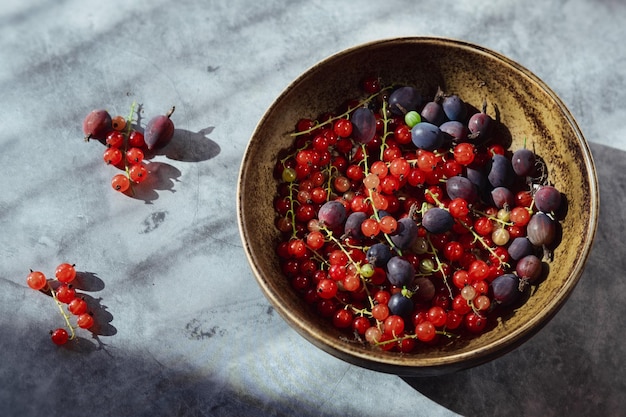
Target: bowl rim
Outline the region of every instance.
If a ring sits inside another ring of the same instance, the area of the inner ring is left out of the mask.
[[[597,228],[599,208],[599,190],[596,170],[590,148],[575,119],[560,97],[539,77],[522,65],[498,52],[480,45],[466,41],[447,37],[426,36],[384,38],[359,44],[334,53],[319,61],[308,68],[288,84],[267,109],[257,124],[245,149],[240,168],[237,185],[237,217],[241,241],[252,271],[265,296],[288,324],[307,340],[328,353],[354,364],[379,371],[398,374],[413,374],[409,368],[433,369],[433,375],[439,369],[457,370],[481,364],[512,350],[522,342],[530,338],[546,325],[562,306],[580,279],[586,262],[591,251]],[[278,105],[289,93],[320,67],[358,51],[372,47],[411,43],[421,45],[441,45],[486,55],[510,67],[516,72],[528,78],[553,101],[574,133],[573,139],[580,147],[589,184],[589,223],[586,229],[586,243],[580,252],[572,269],[572,273],[559,289],[548,305],[521,326],[503,337],[480,347],[480,352],[472,351],[456,353],[452,352],[444,357],[421,357],[417,355],[410,357],[414,365],[406,363],[408,356],[379,351],[358,349],[351,344],[341,340],[330,340],[322,337],[301,324],[298,313],[282,308],[280,297],[275,294],[259,268],[247,238],[249,234],[244,223],[242,185],[246,177],[245,168],[249,159],[259,131]]]

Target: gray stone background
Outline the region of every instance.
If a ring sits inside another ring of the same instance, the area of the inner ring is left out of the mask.
[[[621,416],[626,406],[623,372],[626,349],[622,342],[626,310],[624,229],[626,124],[626,3],[618,0],[349,1],[163,1],[5,0],[0,10],[0,398],[1,416],[380,416]],[[445,36],[477,43],[509,56],[542,78],[565,101],[591,145],[600,179],[601,217],[595,245],[582,279],[563,309],[540,333],[517,350],[478,368],[439,378],[404,379],[355,367],[319,351],[289,328],[264,299],[245,260],[236,223],[236,185],[239,165],[248,140],[267,107],[294,78],[323,58],[348,47],[383,38],[424,35]],[[176,105],[177,144],[154,159],[155,189],[131,198],[112,192],[108,184],[114,171],[102,163],[100,144],[82,142],[82,118],[93,108],[108,108],[112,113],[126,115],[133,100],[143,104],[145,120]],[[25,277],[31,267],[52,274],[57,263],[74,262],[99,322],[97,339],[85,332],[75,349],[59,349],[49,341],[47,331],[62,324],[51,299],[26,287]]]

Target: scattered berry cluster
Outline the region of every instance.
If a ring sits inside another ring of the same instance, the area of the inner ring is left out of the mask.
[[[52,342],[58,345],[63,345],[76,337],[75,328],[90,329],[94,324],[94,317],[89,311],[88,304],[76,290],[72,287],[72,283],[76,277],[76,270],[74,264],[62,263],[55,269],[55,279],[50,280],[40,271],[31,271],[26,278],[27,285],[34,290],[41,291],[51,296],[55,302],[66,324],[66,328],[58,328],[50,332]],[[74,316],[76,325],[71,324]]]
[[[129,117],[118,116],[112,117],[107,110],[92,110],[83,121],[83,130],[86,142],[94,138],[106,145],[103,157],[105,163],[116,167],[125,172],[114,175],[111,182],[113,189],[123,193],[132,189],[132,184],[139,184],[145,181],[149,172],[145,163],[146,153],[165,147],[172,140],[174,133],[174,125],[170,118],[174,111],[174,107],[166,114],[151,118],[143,131],[139,129],[134,118],[136,111],[136,103],[132,103]],[[51,332],[51,340],[58,345],[63,345],[76,338],[76,328],[89,329],[94,325],[94,318],[84,297],[73,288],[72,283],[76,277],[75,265],[64,263],[57,267],[54,279],[48,280],[43,272],[31,270],[26,279],[27,285],[31,288],[51,296],[66,324],[66,328],[57,328]]]
[[[134,123],[135,106],[133,102],[128,119],[121,116],[112,117],[105,109],[94,110],[87,115],[83,122],[83,130],[85,135],[85,140],[96,139],[104,142],[107,147],[103,155],[104,163],[117,167],[125,172],[114,175],[111,182],[112,188],[123,193],[129,190],[133,184],[140,184],[148,177],[149,171],[145,163],[146,152],[165,147],[172,139],[174,132],[174,125],[170,118],[174,111],[174,107],[165,115],[160,115],[151,119],[142,133]]]
[[[301,119],[296,124],[293,146],[280,153],[275,168],[278,193],[274,200],[276,226],[283,236],[276,248],[283,272],[293,286],[317,312],[360,340],[385,350],[416,351],[419,341],[429,344],[485,332],[492,317],[504,308],[521,302],[530,285],[537,285],[544,276],[544,258],[557,241],[561,193],[547,182],[547,169],[541,158],[525,147],[512,152],[505,147],[498,121],[488,116],[486,103],[477,111],[458,96],[440,91],[426,103],[418,90],[410,86],[382,87],[379,78],[367,78],[362,85],[367,98],[347,101],[341,109],[321,115],[317,120]]]

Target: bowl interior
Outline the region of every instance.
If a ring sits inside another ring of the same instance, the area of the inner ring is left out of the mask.
[[[523,67],[493,51],[459,41],[435,38],[403,38],[370,43],[334,55],[313,67],[292,83],[270,107],[258,125],[250,141],[241,166],[238,194],[239,227],[245,250],[256,279],[267,297],[284,319],[309,341],[331,354],[357,365],[385,372],[412,375],[436,374],[461,369],[487,361],[512,349],[531,336],[557,312],[579,279],[595,234],[598,207],[597,182],[592,158],[586,142],[571,115],[557,96],[539,79]],[[378,75],[384,84],[397,83],[417,86],[425,97],[433,97],[439,87],[449,93],[457,93],[465,101],[478,109],[486,99],[488,113],[508,129],[500,133],[508,136],[513,150],[523,147],[525,143],[546,161],[549,171],[549,181],[566,195],[567,212],[562,224],[562,240],[555,250],[547,279],[540,284],[522,307],[498,321],[497,326],[480,336],[447,347],[427,348],[409,355],[385,352],[342,340],[342,334],[308,307],[281,273],[275,250],[279,235],[274,226],[273,198],[276,192],[273,170],[279,150],[288,147],[293,139],[289,135],[301,117],[313,118],[336,108],[348,98],[362,97],[358,83],[365,75]]]

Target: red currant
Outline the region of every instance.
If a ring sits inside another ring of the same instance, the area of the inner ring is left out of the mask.
[[[381,89],[380,79],[378,77],[374,76],[370,76],[365,78],[362,82],[362,87],[365,92],[369,94],[373,94],[379,92]]]
[[[104,160],[106,164],[115,165],[119,164],[122,160],[123,156],[122,157],[122,153],[118,148],[114,147],[108,147],[103,154],[103,160]]]
[[[317,231],[308,234],[306,240],[307,244],[311,249],[316,250],[322,248],[325,242],[325,240],[324,236],[321,232]]]
[[[447,320],[447,315],[446,311],[441,307],[437,306],[433,306],[428,310],[427,315],[429,321],[436,327],[442,327],[446,324]]]
[[[76,293],[74,289],[70,286],[66,284],[63,284],[57,288],[56,292],[56,296],[59,302],[66,304],[69,304],[76,297]]]
[[[128,190],[130,186],[130,182],[128,177],[126,175],[122,174],[116,174],[112,179],[111,184],[113,189],[120,192],[124,192]]]
[[[73,315],[77,315],[78,316],[87,312],[88,306],[85,300],[81,298],[74,298],[68,305],[68,309]]]
[[[35,290],[41,290],[46,287],[47,283],[47,279],[43,273],[39,271],[31,271],[27,276],[26,280],[29,287]]]
[[[394,133],[394,136],[396,140],[399,144],[405,145],[411,143],[411,129],[405,124],[404,124],[397,127]]]
[[[121,148],[124,144],[124,136],[122,132],[113,130],[106,137],[106,144],[110,147],[117,148]]]
[[[63,345],[67,343],[69,339],[69,335],[67,331],[65,329],[59,328],[51,332],[51,339],[54,344],[59,345]]]
[[[468,166],[474,161],[475,155],[475,151],[474,147],[471,143],[463,142],[465,143],[460,143],[456,145],[453,151],[455,161],[464,166]]]
[[[92,315],[88,313],[82,313],[84,314],[80,314],[77,318],[77,323],[78,327],[85,329],[87,329],[91,328],[94,324],[94,319]]]
[[[392,234],[396,232],[398,225],[397,221],[393,216],[389,215],[388,215],[381,218],[379,224],[379,229],[384,233],[388,234]]]
[[[470,312],[465,316],[464,320],[465,326],[470,332],[475,333],[480,333],[484,331],[487,325],[487,320],[482,316],[474,312]]]
[[[433,340],[436,335],[436,329],[434,325],[429,321],[424,321],[415,326],[415,334],[418,339],[424,342],[429,342]]]
[[[129,172],[129,179],[136,183],[140,183],[144,181],[147,177],[148,175],[148,171],[146,167],[142,164],[137,164],[130,167]]]
[[[389,171],[387,164],[381,161],[376,161],[371,165],[370,170],[371,173],[376,175],[379,179],[386,177]]]
[[[331,299],[336,295],[338,290],[338,286],[336,281],[331,279],[323,279],[318,282],[317,286],[317,290],[318,296],[324,299]]]
[[[123,116],[119,116],[119,115],[112,118],[112,128],[116,131],[123,131],[126,127],[126,120]]]
[[[487,217],[479,217],[474,223],[474,229],[478,234],[482,236],[486,236],[492,233],[493,229],[494,229],[492,221]]]
[[[361,224],[361,230],[364,235],[368,237],[375,237],[380,231],[380,227],[379,223],[376,219],[370,218],[364,220]]]
[[[371,314],[372,312],[372,317],[380,321],[384,321],[389,315],[390,314],[388,306],[385,304],[378,304],[373,307],[372,306]]]
[[[145,141],[145,139],[143,133],[136,131],[132,131],[129,136],[128,143],[130,147],[142,148],[146,146]]]
[[[55,273],[56,279],[60,282],[65,283],[69,283],[74,280],[76,276],[76,272],[75,265],[67,263],[62,263],[56,268]]]
[[[462,245],[458,241],[447,242],[444,247],[443,252],[444,255],[449,261],[454,262],[460,260],[464,252]]]
[[[353,127],[351,122],[347,119],[338,119],[334,124],[333,129],[335,134],[341,138],[348,138],[352,133]]]
[[[457,219],[464,218],[469,214],[469,210],[467,201],[461,198],[456,198],[449,202],[448,209],[452,216]]]
[[[370,322],[367,318],[362,316],[357,316],[359,317],[355,317],[352,324],[352,328],[358,333],[362,335],[364,335],[367,330],[370,326]]]
[[[131,147],[126,153],[126,160],[131,164],[138,164],[142,162],[144,158],[144,154],[142,150],[137,147]]]
[[[353,314],[350,310],[344,309],[340,309],[335,312],[333,319],[333,324],[338,328],[346,328],[352,325],[353,318]]]
[[[397,315],[389,315],[384,321],[383,327],[384,331],[383,332],[390,335],[396,337],[401,334],[404,330],[405,326],[403,318]]]
[[[511,210],[510,215],[510,221],[514,223],[515,226],[522,227],[526,226],[530,220],[531,215],[529,210],[525,207],[516,207]]]

